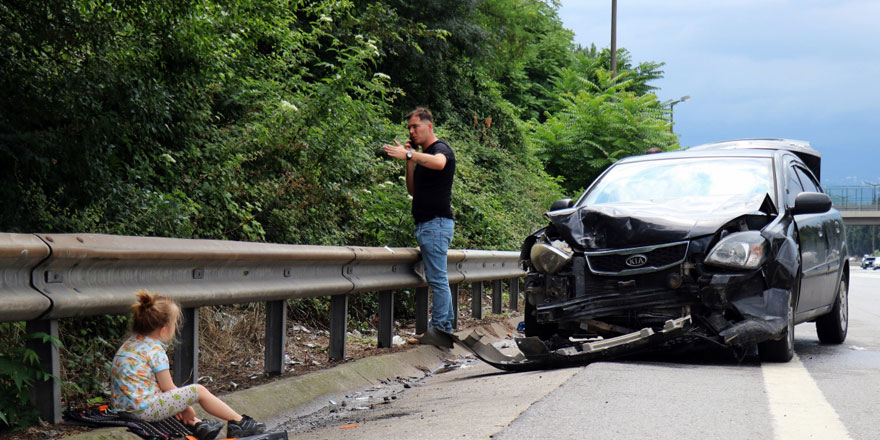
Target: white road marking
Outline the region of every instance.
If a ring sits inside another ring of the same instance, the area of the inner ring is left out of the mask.
[[[774,426],[775,438],[779,440],[800,439],[851,439],[847,430],[834,409],[829,403],[796,354],[789,363],[762,363],[761,367]]]

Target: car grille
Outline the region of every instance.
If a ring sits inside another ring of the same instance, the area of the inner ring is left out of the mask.
[[[688,242],[678,242],[661,245],[603,251],[585,252],[588,266],[593,273],[605,275],[627,275],[657,271],[682,263],[687,255]],[[627,260],[644,258],[645,263],[638,265],[628,265]]]

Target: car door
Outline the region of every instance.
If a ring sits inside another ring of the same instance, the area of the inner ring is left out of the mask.
[[[837,210],[833,208],[829,211],[822,214],[822,221],[827,245],[826,262],[824,281],[824,290],[820,293],[817,307],[828,305],[833,305],[837,288],[838,278],[841,268],[842,251],[844,247],[844,234],[842,220]],[[816,192],[823,192],[816,180],[810,172],[799,166],[795,166],[795,170],[803,186],[805,191]]]
[[[798,233],[802,276],[799,297],[797,307],[797,313],[806,312],[824,305],[824,293],[827,287],[828,265],[827,266],[828,252],[824,214],[801,214],[793,216]],[[792,163],[786,170],[786,201],[789,207],[793,207],[797,195],[805,190],[798,174],[796,163]]]

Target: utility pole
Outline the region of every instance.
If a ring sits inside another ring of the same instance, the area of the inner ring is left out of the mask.
[[[611,30],[611,78],[613,79],[616,75],[616,27],[617,5],[617,0],[612,0],[612,7]]]

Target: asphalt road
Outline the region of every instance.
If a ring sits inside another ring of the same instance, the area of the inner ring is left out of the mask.
[[[394,384],[353,396],[345,412],[325,409],[308,424],[301,424],[289,433],[296,439],[586,439],[836,439],[880,439],[880,320],[880,271],[866,271],[855,267],[852,272],[850,292],[850,327],[846,342],[841,345],[819,345],[812,322],[796,326],[796,358],[787,364],[762,364],[752,357],[739,365],[727,358],[657,359],[597,363],[584,367],[525,373],[504,373],[473,359],[456,359],[447,372],[438,372],[416,383]],[[371,394],[384,395],[378,403],[351,408]]]

